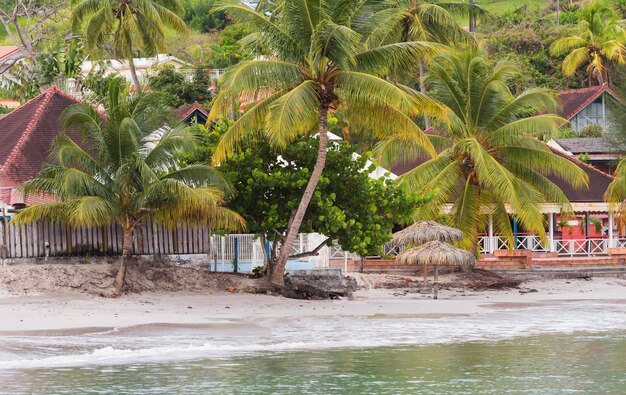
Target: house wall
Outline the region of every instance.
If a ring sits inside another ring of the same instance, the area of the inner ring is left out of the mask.
[[[601,126],[606,130],[608,127],[612,116],[610,107],[606,105],[605,101],[606,97],[606,94],[604,94],[591,103],[570,119],[571,127],[574,131],[578,132],[587,125],[592,124],[597,124]]]

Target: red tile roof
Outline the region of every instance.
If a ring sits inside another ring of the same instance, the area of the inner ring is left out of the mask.
[[[178,108],[173,111],[173,112],[178,118],[180,122],[186,119],[191,115],[192,115],[194,111],[198,111],[208,117],[209,111],[203,107],[197,102],[192,103],[194,104],[189,105],[185,105]]]
[[[16,186],[34,177],[41,168],[49,154],[52,142],[62,129],[61,114],[68,106],[78,103],[76,99],[66,94],[55,87],[51,87],[47,91],[36,97],[17,109],[0,119],[0,183],[3,187]],[[79,131],[69,131],[68,135],[78,143],[83,139]]]
[[[20,47],[16,46],[0,46],[0,60],[20,50]]]
[[[559,151],[552,147],[548,146],[552,152],[573,162],[581,168],[587,175],[589,179],[589,188],[585,189],[574,189],[571,185],[556,177],[549,177],[565,194],[570,202],[604,202],[603,196],[608,186],[614,178],[610,175],[588,164],[581,161],[574,157]],[[391,171],[395,174],[399,176],[408,172],[418,166],[426,162],[429,158],[425,155],[412,161],[398,164],[392,167]]]
[[[594,86],[586,88],[567,90],[559,92],[558,97],[561,104],[561,111],[559,111],[559,115],[566,119],[570,119],[605,92],[607,92],[614,97],[618,98],[615,92],[605,84],[598,86]]]
[[[575,163],[579,167],[587,174],[589,183],[587,189],[575,189],[569,184],[557,177],[549,177],[565,194],[570,202],[604,202],[604,194],[608,187],[615,177],[598,169],[597,168],[582,161],[573,156],[564,153],[550,146],[547,146],[552,152]]]

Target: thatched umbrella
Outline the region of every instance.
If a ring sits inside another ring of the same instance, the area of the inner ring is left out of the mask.
[[[419,246],[407,249],[396,257],[396,261],[401,264],[422,264],[424,268],[424,282],[426,285],[427,273],[426,269],[427,265],[431,265],[435,266],[435,281],[437,281],[437,271],[438,265],[451,266],[470,266],[474,264],[476,260],[475,256],[470,252],[456,248],[449,244],[439,241],[430,241]]]
[[[461,241],[463,238],[463,234],[460,230],[440,224],[434,221],[422,221],[415,223],[400,231],[395,233],[390,243],[393,246],[401,246],[413,244],[416,245],[423,244],[431,241],[452,242]]]

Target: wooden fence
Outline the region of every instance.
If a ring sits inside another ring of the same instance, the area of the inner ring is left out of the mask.
[[[28,224],[18,224],[10,221],[0,220],[0,252],[4,258],[30,258],[50,256],[111,256],[120,255],[122,250],[123,232],[119,225],[113,224],[101,227],[71,227],[62,223],[39,222]],[[243,238],[242,249],[254,242],[253,235],[231,235],[224,237],[212,235],[207,228],[197,228],[179,225],[176,229],[170,229],[152,221],[148,221],[136,231],[133,240],[133,254],[138,255],[169,254],[210,254],[218,252],[225,258],[232,254],[233,244],[230,240],[234,237]],[[252,256],[252,251],[244,251]]]

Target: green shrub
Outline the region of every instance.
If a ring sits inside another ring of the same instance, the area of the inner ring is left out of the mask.
[[[578,23],[578,12],[576,11],[562,11],[559,16],[559,20],[560,24],[565,25],[573,25]]]
[[[590,124],[583,127],[580,131],[579,136],[582,137],[601,137],[604,135],[604,131],[602,127],[600,125],[594,124]]]

